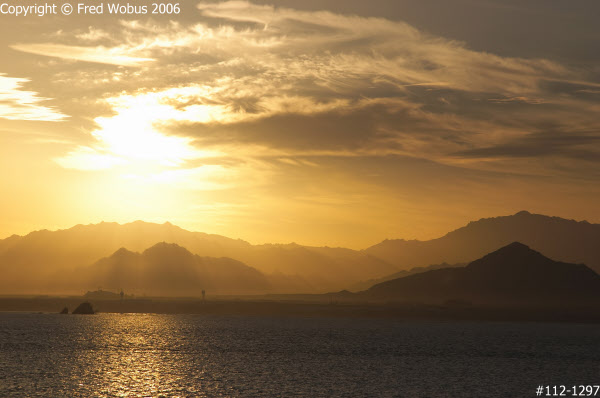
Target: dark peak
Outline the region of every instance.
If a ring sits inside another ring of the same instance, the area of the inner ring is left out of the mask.
[[[481,258],[470,263],[469,266],[478,266],[482,264],[513,264],[513,265],[525,263],[535,263],[552,261],[540,253],[519,242],[514,242],[488,254]]]
[[[366,249],[368,249],[374,247],[395,247],[399,245],[404,245],[414,243],[419,243],[422,241],[417,240],[395,239],[386,239],[382,241]]]
[[[517,216],[527,216],[533,214],[525,210],[523,210],[518,212],[514,215]]]
[[[533,255],[543,256],[538,252],[532,249],[528,246],[520,242],[515,241],[515,242],[509,244],[487,255],[489,256],[493,255],[498,256],[507,257],[522,257],[526,255],[528,256]]]
[[[533,251],[533,250],[529,248],[529,246],[517,241],[514,242],[509,244],[505,246],[498,250],[499,251],[503,250],[518,251],[516,250],[523,251]]]
[[[377,244],[388,244],[403,243],[408,241],[402,238],[398,239],[392,238],[387,238]]]
[[[156,230],[160,231],[175,230],[186,232],[191,232],[173,224],[167,221],[161,224],[159,223],[143,221],[144,220],[138,220],[128,223],[122,224],[122,227],[138,228],[144,231],[151,231]],[[199,232],[192,232],[195,233]]]
[[[124,247],[122,247],[113,253],[113,256],[123,256],[131,254],[133,254],[133,252],[129,250]]]
[[[119,226],[121,224],[114,222],[100,221],[102,222],[96,224],[92,223],[88,224],[79,224],[71,228],[72,229],[80,227],[81,228],[86,228],[103,227],[107,228]]]
[[[175,243],[168,243],[163,241],[158,243],[147,249],[142,253],[146,255],[149,254],[161,253],[178,254],[183,254],[187,255],[192,256],[192,253],[185,248]]]
[[[157,243],[151,247],[150,248],[150,249],[154,248],[161,249],[169,249],[184,248],[175,243],[168,243],[164,241],[161,242]]]

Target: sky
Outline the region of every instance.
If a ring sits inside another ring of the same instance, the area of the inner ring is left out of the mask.
[[[273,0],[269,1],[182,2],[180,15],[109,15],[90,15],[0,16],[0,238],[41,229],[55,229],[105,221],[169,222],[191,230],[219,234],[255,243],[278,242],[365,248],[386,238],[433,239],[478,218],[512,214],[521,210],[600,223],[600,24],[600,3],[595,0],[390,0],[356,1]],[[9,4],[35,4],[13,0]]]

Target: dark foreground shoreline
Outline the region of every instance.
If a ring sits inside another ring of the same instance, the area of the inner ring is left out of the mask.
[[[83,297],[49,297],[0,297],[0,311],[36,312],[59,313],[64,307],[68,307],[70,312],[84,301],[90,301],[96,310],[101,313],[135,313],[182,314],[253,316],[300,317],[360,318],[386,318],[402,320],[471,321],[516,321],[590,323],[600,323],[600,309],[594,307],[584,308],[500,308],[465,306],[431,305],[400,303],[362,303],[352,302],[344,303],[295,300],[280,300],[252,298],[223,298],[204,301],[197,299],[163,298],[142,298],[118,300],[87,299]]]

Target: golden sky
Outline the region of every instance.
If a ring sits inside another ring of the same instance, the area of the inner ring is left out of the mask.
[[[169,221],[184,228],[245,239],[253,243],[283,242],[363,248],[386,238],[430,239],[482,217],[510,214],[522,210],[600,223],[600,53],[597,49],[600,29],[593,17],[600,11],[598,1],[583,1],[569,8],[564,1],[455,1],[435,0],[319,1],[281,1],[183,2],[181,15],[166,17],[140,15],[0,16],[0,238],[44,228],[53,229],[104,221]]]

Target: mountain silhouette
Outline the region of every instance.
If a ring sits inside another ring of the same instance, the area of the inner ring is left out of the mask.
[[[411,268],[410,270],[402,270],[386,276],[379,278],[371,279],[357,283],[351,286],[348,290],[355,292],[365,290],[377,284],[388,281],[404,277],[415,274],[443,268],[450,268],[463,267],[467,264],[463,263],[454,264],[443,263],[439,264],[433,264],[428,266]]]
[[[183,247],[162,242],[155,245],[140,253],[121,248],[109,257],[101,259],[92,265],[85,268],[80,274],[83,284],[90,287],[105,286],[113,288],[125,287],[131,291],[157,296],[200,296],[203,289],[213,294],[256,294],[270,291],[271,287],[267,277],[260,272],[238,261],[228,258],[203,257],[193,254]]]
[[[600,224],[591,224],[585,221],[580,222],[530,213],[522,211],[513,215],[481,219],[449,233],[440,238],[426,241],[386,240],[365,250],[365,252],[395,265],[400,269],[407,269],[445,262],[450,263],[467,263],[514,241],[519,241],[555,260],[573,263],[583,263],[600,273]]]
[[[84,274],[82,270],[102,259],[124,257],[119,261],[136,264],[132,258],[159,243],[164,242],[175,244],[200,257],[229,258],[256,270],[266,277],[275,293],[323,293],[345,289],[360,290],[386,279],[406,275],[399,272],[437,264],[468,263],[514,241],[519,241],[555,260],[573,263],[584,263],[593,269],[600,270],[600,225],[521,212],[511,216],[481,219],[434,240],[422,241],[387,240],[362,251],[340,248],[302,246],[297,244],[273,244],[253,245],[242,240],[198,232],[191,232],[169,223],[157,224],[139,221],[123,224],[105,222],[91,225],[78,225],[68,229],[55,231],[41,230],[22,236],[15,235],[0,241],[0,290],[5,294],[48,294],[79,293],[85,289],[96,289],[98,286],[80,286],[81,278],[72,279],[72,275]],[[235,267],[223,266],[229,272],[238,272]],[[102,283],[100,286],[118,288],[122,287]],[[181,259],[186,265],[187,257],[182,255]],[[181,272],[188,272],[189,264]],[[116,254],[122,248],[126,248],[124,252]]]
[[[554,261],[521,243],[514,242],[470,263],[465,267],[440,269],[412,275],[378,284],[361,294],[368,296],[388,300],[405,300],[427,302],[444,302],[448,300],[481,304],[505,305],[510,304],[542,306],[553,304],[564,304],[573,302],[584,303],[600,303],[600,276],[584,264],[573,264]]]
[[[238,251],[234,257],[250,265],[267,274],[277,274],[297,276],[309,281],[314,288],[312,292],[321,292],[342,289],[359,281],[374,277],[380,277],[398,271],[395,267],[382,260],[363,252],[342,248],[316,247],[303,246],[296,244],[279,245],[273,244],[252,246],[250,250]]]
[[[397,268],[367,253],[348,249],[323,247],[319,248],[290,244],[251,245],[247,242],[218,235],[187,231],[169,223],[159,224],[137,221],[128,224],[108,223],[75,226],[69,229],[54,231],[37,231],[24,236],[13,236],[0,241],[0,287],[4,293],[74,293],[80,291],[66,275],[71,275],[81,267],[92,264],[102,258],[109,257],[121,248],[136,252],[141,252],[160,242],[174,243],[199,256],[231,258],[250,266],[271,277],[280,292],[297,292],[314,293],[341,289],[363,280],[385,276],[395,272]]]

